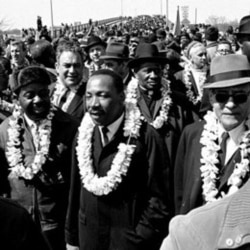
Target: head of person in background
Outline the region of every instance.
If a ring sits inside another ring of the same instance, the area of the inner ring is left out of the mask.
[[[88,64],[93,63],[95,67],[95,70],[100,69],[100,67],[103,62],[100,58],[101,56],[105,54],[106,44],[100,37],[93,35],[89,37],[87,41],[87,45],[85,48],[85,50],[88,56],[88,60],[89,60]]]
[[[22,69],[30,64],[27,58],[26,57],[27,52],[25,46],[24,42],[22,41],[12,41],[9,48],[11,61],[12,69],[17,70],[18,70]]]
[[[167,34],[165,30],[161,29],[158,29],[156,32],[157,41],[163,42],[166,41]]]
[[[1,56],[0,57],[0,94],[1,96],[2,92],[8,88],[9,77],[11,73],[12,73],[10,60],[5,57]]]
[[[56,54],[56,70],[58,74],[58,81],[68,88],[73,89],[75,88],[81,83],[83,75],[83,61],[82,50],[78,44],[72,41],[65,41],[58,44]]]
[[[28,55],[30,56],[30,46],[35,42],[35,38],[36,37],[32,36],[28,35],[30,36],[26,36],[23,41],[24,43],[27,54]]]
[[[182,52],[185,54],[185,52],[187,48],[187,47],[191,41],[191,40],[188,33],[184,32],[180,35],[180,44]]]
[[[237,42],[239,46],[239,50],[235,52],[238,54],[242,54],[242,47],[244,42],[249,41],[250,41],[250,15],[247,16],[244,16],[240,21],[239,26],[237,30],[237,32],[235,32],[236,38],[237,38]]]
[[[191,67],[194,69],[200,70],[207,69],[208,64],[207,63],[207,52],[205,47],[204,44],[199,42],[194,41],[190,43],[187,48],[186,55],[191,64]]]
[[[51,43],[46,40],[42,39],[35,41],[30,47],[30,55],[32,60],[32,64],[41,66],[45,67],[49,74],[51,79],[51,82],[55,82],[57,78],[57,74],[55,69],[56,57],[55,51]]]
[[[138,45],[140,41],[138,37],[132,37],[134,36],[130,37],[129,44],[129,55],[132,59],[135,55],[136,51]]]
[[[129,71],[129,69],[127,65],[128,64],[129,56],[129,47],[125,44],[117,42],[112,42],[114,43],[109,43],[106,49],[105,54],[101,56],[101,59],[104,60],[104,64],[106,69],[108,69],[112,70],[120,75],[123,79],[128,75]]]
[[[232,48],[232,44],[229,41],[225,40],[221,40],[217,45],[216,56],[225,55],[232,54],[233,52]]]

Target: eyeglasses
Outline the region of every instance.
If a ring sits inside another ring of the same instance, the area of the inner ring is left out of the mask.
[[[232,93],[233,94],[227,93],[223,93],[217,92],[219,93],[215,93],[215,98],[217,102],[222,103],[226,103],[229,99],[231,97],[233,98],[233,102],[237,105],[237,104],[241,104],[246,102],[248,98],[250,92],[244,93],[234,93],[236,94]]]

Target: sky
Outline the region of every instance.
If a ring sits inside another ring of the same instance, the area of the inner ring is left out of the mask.
[[[125,16],[134,16],[142,14],[150,14],[148,15],[161,14],[166,15],[166,8],[168,5],[168,17],[174,23],[176,19],[177,6],[180,6],[180,16],[182,20],[182,14],[183,6],[188,6],[189,19],[191,23],[195,23],[195,13],[197,13],[197,23],[205,23],[209,16],[213,16],[224,17],[230,21],[237,19],[239,21],[241,17],[250,14],[250,9],[249,0],[0,0],[0,20],[3,20],[6,25],[5,28],[25,28],[36,27],[37,16],[42,16],[43,25],[50,27],[52,22],[51,13],[51,4],[52,2],[53,18],[53,22],[54,26],[58,26],[62,23],[74,24],[76,22],[87,23],[90,18],[94,21],[112,17]]]

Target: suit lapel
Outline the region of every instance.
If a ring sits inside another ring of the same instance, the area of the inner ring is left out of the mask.
[[[153,120],[151,115],[150,112],[150,111],[144,99],[140,93],[138,89],[137,92],[138,96],[138,100],[137,98],[139,108],[142,114],[146,119],[148,122],[152,122],[152,120]]]
[[[194,93],[197,97],[199,94],[196,82],[192,71],[190,71],[190,73],[189,77],[192,84],[192,85],[194,92]]]

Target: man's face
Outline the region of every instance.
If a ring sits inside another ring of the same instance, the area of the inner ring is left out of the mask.
[[[87,109],[93,120],[95,124],[106,126],[112,123],[119,118],[122,113],[124,106],[124,92],[119,93],[115,87],[113,78],[108,75],[97,75],[91,77],[88,82],[86,88],[86,101]]]
[[[214,112],[225,130],[230,131],[238,126],[248,117],[250,105],[250,100],[249,95],[250,87],[246,85],[236,86],[238,87],[223,88],[217,89],[210,92],[210,101],[213,107]]]
[[[92,61],[96,63],[98,63],[100,59],[100,56],[104,54],[105,54],[105,48],[101,45],[97,45],[92,47],[89,49],[89,56]]]
[[[192,64],[195,68],[200,69],[204,68],[207,64],[206,49],[204,46],[199,46],[191,49],[190,54],[190,59],[192,63]]]
[[[106,68],[111,70],[115,72],[121,76],[123,77],[125,69],[124,70],[125,65],[123,61],[117,60],[108,59],[107,61],[106,59],[104,60],[105,68]]]
[[[72,87],[76,86],[81,82],[83,74],[83,63],[80,54],[74,52],[68,51],[64,51],[60,56],[57,63],[56,64],[56,69],[60,79],[64,85],[68,87]]]
[[[159,90],[161,87],[161,80],[163,73],[162,67],[160,64],[156,63],[155,63],[150,66],[143,67],[136,72],[136,78],[139,80],[139,84],[144,88],[147,90]]]
[[[22,87],[18,96],[18,101],[23,110],[28,117],[32,120],[37,121],[41,120],[45,118],[49,112],[50,106],[50,102],[49,91],[48,86],[41,83],[33,83],[26,86]]]
[[[223,44],[218,44],[217,49],[218,54],[221,55],[225,55],[233,53],[231,51],[230,45],[225,43],[221,43]]]
[[[13,63],[17,65],[21,65],[24,62],[25,58],[25,50],[24,52],[23,48],[21,44],[13,44],[15,45],[10,45],[10,49],[11,59]]]

